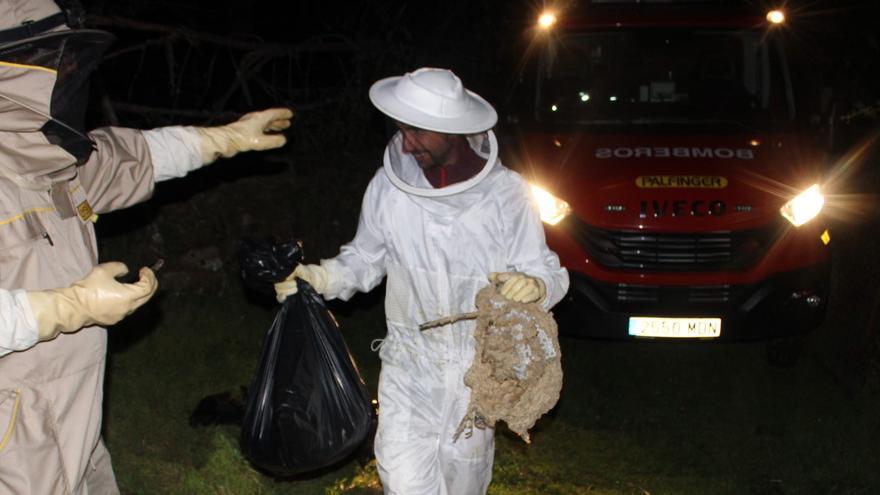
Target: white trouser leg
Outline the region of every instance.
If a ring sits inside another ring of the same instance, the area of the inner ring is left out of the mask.
[[[456,365],[432,363],[419,360],[405,366],[383,363],[379,386],[379,422],[375,444],[376,457],[380,476],[386,494],[425,495],[477,495],[485,493],[491,479],[494,449],[494,429],[474,430],[469,439],[462,435],[453,443],[452,438],[466,412],[470,393],[462,381],[463,373]]]

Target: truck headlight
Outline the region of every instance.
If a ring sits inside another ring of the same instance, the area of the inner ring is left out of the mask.
[[[772,24],[781,24],[785,22],[785,15],[783,11],[778,9],[774,9],[769,11],[766,15],[766,19]]]
[[[810,187],[783,205],[780,209],[782,216],[797,227],[807,223],[818,215],[822,209],[824,204],[824,198],[817,183]]]
[[[557,18],[555,14],[551,11],[542,12],[538,19],[538,26],[544,30],[548,30],[552,28],[557,22]]]
[[[567,216],[571,211],[570,205],[566,202],[554,196],[545,190],[537,186],[532,184],[531,187],[533,197],[539,208],[541,220],[550,225],[555,225]]]

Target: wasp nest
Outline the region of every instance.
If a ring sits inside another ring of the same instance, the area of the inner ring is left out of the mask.
[[[553,316],[535,303],[526,304],[509,301],[498,293],[492,284],[479,292],[476,299],[478,313],[475,333],[476,349],[474,360],[463,381],[472,390],[468,410],[455,435],[456,440],[463,431],[468,437],[474,427],[480,428],[493,427],[497,421],[503,421],[526,441],[530,441],[528,431],[540,417],[551,409],[558,401],[562,383],[561,354],[558,341],[558,329]]]

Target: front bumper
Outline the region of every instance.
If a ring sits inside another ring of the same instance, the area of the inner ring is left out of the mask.
[[[764,339],[802,335],[807,333],[822,323],[826,310],[830,279],[830,263],[826,261],[800,270],[777,274],[755,284],[697,286],[616,284],[599,282],[575,271],[570,271],[571,287],[565,299],[554,309],[562,334],[618,339],[644,339],[628,335],[629,318],[633,316],[678,317],[715,317],[723,319],[719,338],[713,340],[737,340]]]

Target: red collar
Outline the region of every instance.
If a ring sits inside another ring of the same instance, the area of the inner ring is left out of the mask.
[[[423,170],[425,176],[431,185],[435,188],[442,188],[460,182],[467,180],[479,173],[485,165],[485,161],[472,151],[464,155],[464,159],[460,162],[452,165],[442,166],[436,166]]]

